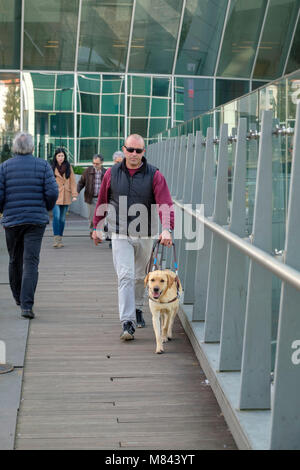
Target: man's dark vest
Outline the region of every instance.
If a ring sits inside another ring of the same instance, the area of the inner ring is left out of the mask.
[[[156,234],[157,230],[156,218],[151,215],[151,207],[155,215],[155,200],[153,190],[153,178],[157,169],[148,163],[144,156],[142,160],[143,164],[132,177],[127,168],[125,159],[120,163],[114,165],[111,169],[111,180],[109,194],[109,204],[107,221],[109,231],[126,235],[137,236],[150,236]]]

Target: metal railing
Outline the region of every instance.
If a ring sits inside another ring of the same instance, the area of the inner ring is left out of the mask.
[[[198,356],[208,356],[210,349],[214,352],[214,387],[219,395],[226,395],[220,401],[231,403],[231,412],[226,416],[234,416],[239,425],[228,423],[237,441],[243,432],[239,447],[278,449],[300,449],[300,309],[300,225],[299,212],[300,190],[300,103],[298,102],[295,129],[274,128],[273,110],[262,111],[261,132],[250,132],[245,118],[239,118],[237,133],[233,136],[228,136],[228,125],[224,122],[220,127],[220,138],[215,139],[213,127],[207,127],[205,138],[200,129],[195,134],[191,134],[165,138],[148,146],[147,159],[165,174],[174,201],[178,220],[184,215],[203,224],[204,242],[201,250],[185,251],[186,239],[177,240],[179,273],[184,289],[184,310],[191,304],[190,329],[197,337],[197,325],[202,327],[197,346],[201,351]],[[289,187],[287,218],[280,222],[287,227],[283,254],[280,258],[272,249],[272,237],[274,198],[274,169],[272,163],[274,148],[274,139],[293,134],[292,166]],[[253,219],[249,225],[248,217],[246,173],[248,161],[246,144],[249,139],[257,140],[257,166]],[[228,189],[231,177],[228,173],[228,145],[233,145],[234,167],[230,208],[228,202]],[[278,325],[274,335],[272,293],[274,289],[277,282],[278,300]],[[226,396],[228,390],[224,386],[227,376],[233,376],[237,387],[234,400]],[[252,419],[252,428],[255,434],[255,420],[260,427],[260,416],[264,417],[266,426],[259,429],[257,438],[251,439],[251,425],[244,427],[243,421]],[[196,209],[196,204],[204,204],[204,217]],[[272,357],[272,346],[276,348],[276,356]],[[170,266],[168,256],[165,265]]]

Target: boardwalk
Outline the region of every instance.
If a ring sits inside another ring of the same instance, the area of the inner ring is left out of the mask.
[[[137,331],[135,341],[123,344],[119,339],[120,329],[117,311],[116,278],[113,270],[111,252],[107,243],[95,248],[86,235],[86,221],[72,216],[68,220],[64,250],[53,250],[50,228],[44,239],[40,270],[40,276],[35,309],[37,317],[30,325],[25,365],[21,405],[19,410],[15,449],[214,449],[219,450],[236,448],[216,400],[178,319],[175,325],[175,339],[167,344],[165,355],[154,355],[155,342],[149,310],[146,311],[147,328]]]

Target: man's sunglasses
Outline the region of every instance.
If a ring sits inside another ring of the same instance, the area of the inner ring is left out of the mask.
[[[128,147],[124,146],[129,153],[133,153],[135,150],[137,154],[140,154],[145,150],[140,148],[136,148]]]

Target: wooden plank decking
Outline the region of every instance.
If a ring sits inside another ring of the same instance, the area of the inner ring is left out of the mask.
[[[25,364],[22,398],[18,419],[15,449],[22,449],[182,449],[237,449],[225,422],[215,398],[178,318],[175,325],[175,339],[167,344],[165,355],[154,355],[155,342],[149,310],[145,310],[147,327],[136,331],[136,340],[124,344],[119,340],[120,330],[117,307],[117,284],[108,242],[96,248],[86,235],[86,221],[70,215],[67,224],[64,249],[56,250],[52,248],[51,228],[47,229],[41,256],[40,275],[35,308],[37,318],[31,322]]]

